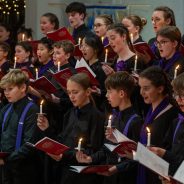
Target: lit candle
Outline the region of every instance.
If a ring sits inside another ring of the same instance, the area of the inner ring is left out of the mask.
[[[108,51],[108,49],[105,49],[105,63],[107,63]]]
[[[134,40],[133,39],[133,34],[131,32],[130,37],[132,45]]]
[[[137,69],[137,58],[138,58],[136,54],[135,58],[134,69],[135,72]]]
[[[77,147],[78,151],[81,151],[81,147],[82,141],[84,139],[80,138],[78,142],[78,149]]]
[[[16,66],[17,59],[15,55],[14,60],[14,67],[13,67],[15,70]]]
[[[177,76],[177,72],[179,68],[179,65],[177,65],[174,71],[174,80]]]
[[[112,122],[112,115],[110,115],[108,121],[108,126],[107,127],[111,128]]]
[[[149,128],[147,127],[146,126],[147,132],[147,146],[150,146],[151,144],[151,133]]]
[[[60,70],[60,61],[58,61],[58,73]]]
[[[81,38],[79,36],[78,43],[79,47],[81,43]]]
[[[43,114],[43,104],[44,100],[43,99],[40,103],[40,114]]]
[[[22,34],[22,41],[25,41],[25,34]]]
[[[103,43],[104,39],[103,35],[101,38],[102,43]]]
[[[36,81],[38,78],[38,69],[37,68],[35,69],[36,73]]]

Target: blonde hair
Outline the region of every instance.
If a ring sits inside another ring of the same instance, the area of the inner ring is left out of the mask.
[[[14,69],[12,70],[3,77],[0,82],[0,87],[3,88],[4,88],[9,85],[14,85],[19,87],[24,84],[26,84],[28,86],[29,79],[23,71],[19,69]]]

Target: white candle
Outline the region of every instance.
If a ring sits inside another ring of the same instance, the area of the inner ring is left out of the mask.
[[[108,51],[108,49],[105,49],[105,63],[107,63]]]
[[[134,70],[135,72],[137,69],[137,54],[135,57]]]
[[[22,34],[22,41],[25,41],[25,34]]]
[[[17,59],[15,55],[14,60],[14,67],[13,67],[15,70],[16,66]]]
[[[78,142],[78,149],[77,147],[78,151],[82,151],[81,150],[82,138],[80,138]]]
[[[132,45],[134,40],[133,39],[133,34],[131,32],[130,37]]]
[[[44,113],[43,112],[43,104],[44,100],[42,100],[40,104],[40,114]]]
[[[81,43],[81,38],[79,36],[78,43],[79,47]]]
[[[37,68],[35,69],[36,73],[36,81],[38,78],[38,69]]]
[[[179,65],[177,65],[174,71],[174,80],[177,76],[177,72],[179,68]]]
[[[60,70],[60,61],[58,61],[58,73]]]
[[[151,146],[151,133],[149,128],[147,127],[146,126],[147,132],[147,146]]]
[[[110,115],[108,120],[108,124],[107,127],[111,128],[112,122],[112,115]]]

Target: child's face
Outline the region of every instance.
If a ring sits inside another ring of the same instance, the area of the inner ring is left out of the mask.
[[[106,34],[107,30],[107,26],[104,21],[103,18],[96,18],[94,22],[94,28],[95,34],[99,36],[99,37],[103,37],[102,36],[104,37]]]
[[[40,27],[41,31],[43,34],[47,34],[49,32],[53,31],[55,26],[55,25],[51,23],[48,17],[42,16],[40,20]]]
[[[81,14],[77,12],[69,12],[71,13],[67,13],[68,19],[71,27],[76,28],[78,28],[82,23],[83,25],[84,19],[84,14]]]
[[[18,45],[15,47],[15,54],[17,61],[17,63],[21,63],[25,62],[28,58],[30,54],[30,52],[26,52],[24,48],[22,46]]]
[[[9,85],[4,88],[4,92],[5,96],[10,103],[12,103],[16,102],[21,99],[26,95],[26,85],[24,84],[20,86],[21,87],[14,85]]]
[[[108,30],[107,33],[107,35],[109,42],[110,45],[114,51],[115,52],[118,54],[123,50],[124,50],[125,44],[126,44],[126,40],[125,35],[123,35],[121,36],[120,34],[113,30]]]
[[[175,99],[179,106],[182,112],[184,112],[184,91],[182,91],[178,92],[174,90],[174,95]]]
[[[63,49],[64,48],[60,48],[54,47],[53,52],[53,60],[55,65],[56,65],[58,64],[58,60],[61,64],[61,65],[67,61],[68,61],[69,55],[70,54],[66,54]]]
[[[134,25],[130,19],[124,18],[123,20],[122,18],[122,23],[128,30],[131,35],[132,33],[134,37],[135,36],[137,35],[139,31],[139,27]]]
[[[85,37],[82,41],[82,43],[80,47],[80,49],[82,53],[85,60],[88,61],[97,59],[97,54],[93,48],[85,43]]]
[[[158,35],[157,38],[157,46],[159,50],[159,52],[162,58],[170,59],[176,51],[177,43],[178,45],[177,41],[172,41],[169,39],[165,37]]]
[[[51,58],[51,55],[48,49],[44,44],[40,43],[38,45],[37,51],[37,55],[39,62],[44,64],[48,62]]]
[[[89,89],[85,90],[83,89],[81,85],[73,81],[68,80],[67,85],[67,91],[70,99],[73,105],[73,106],[81,108],[82,107],[88,103],[89,103],[90,100],[89,99],[90,92]]]
[[[7,58],[8,53],[3,50],[4,49],[0,47],[0,62],[4,60],[4,59],[8,59]]]
[[[2,42],[7,40],[9,38],[10,32],[6,30],[3,26],[0,26],[0,41],[2,41]]]
[[[106,96],[108,101],[113,108],[118,107],[119,107],[122,100],[122,92],[121,91],[123,90],[118,90],[110,88],[111,89],[107,89],[107,91]]]
[[[139,78],[140,94],[141,94],[143,98],[145,103],[147,104],[151,104],[156,103],[159,99],[160,101],[160,97],[163,96],[162,93],[164,89],[163,86],[157,87],[154,86],[151,82],[151,81],[146,78],[140,77]]]

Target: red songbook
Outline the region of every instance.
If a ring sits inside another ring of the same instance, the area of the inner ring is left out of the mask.
[[[47,37],[53,40],[54,41],[69,40],[73,43],[75,43],[74,39],[73,38],[69,32],[68,31],[66,27],[62,27],[58,29],[58,30],[50,32],[47,33]]]
[[[80,49],[79,50],[79,45],[75,45],[74,56],[81,58],[83,55]]]
[[[53,78],[55,78],[56,81],[65,89],[66,89],[67,80],[73,75],[72,71],[68,68],[65,69],[60,71],[56,73],[52,74]]]
[[[55,86],[44,76],[41,77],[35,80],[30,80],[30,85],[41,93],[44,92],[50,95],[53,93],[55,93],[57,90]]]
[[[89,77],[91,81],[91,84],[94,86],[99,86],[99,82],[98,81],[86,67],[79,67],[81,68],[76,68],[77,72],[80,73],[86,73]]]
[[[108,144],[104,144],[111,152],[115,152],[119,155],[123,157],[125,153],[125,151],[132,152],[132,151],[136,151],[137,147],[137,143],[131,140],[127,141],[129,140],[125,141],[124,141],[117,145]]]
[[[139,42],[134,44],[133,45],[134,49],[138,52],[143,53],[141,54],[145,54],[145,51],[151,58],[152,59],[156,58],[155,57],[155,56],[150,47],[146,42]]]
[[[47,153],[55,155],[59,155],[64,153],[65,151],[69,150],[69,147],[58,142],[48,137],[45,137],[39,141],[35,144],[30,144],[32,143],[27,142],[27,144],[36,148],[46,153]]]
[[[88,174],[97,173],[103,173],[107,171],[109,171],[107,170],[113,166],[111,165],[92,165],[90,166],[70,166],[72,171],[79,173],[84,173]]]
[[[0,152],[0,158],[2,159],[7,157],[7,155],[8,157],[10,153],[6,152]]]

